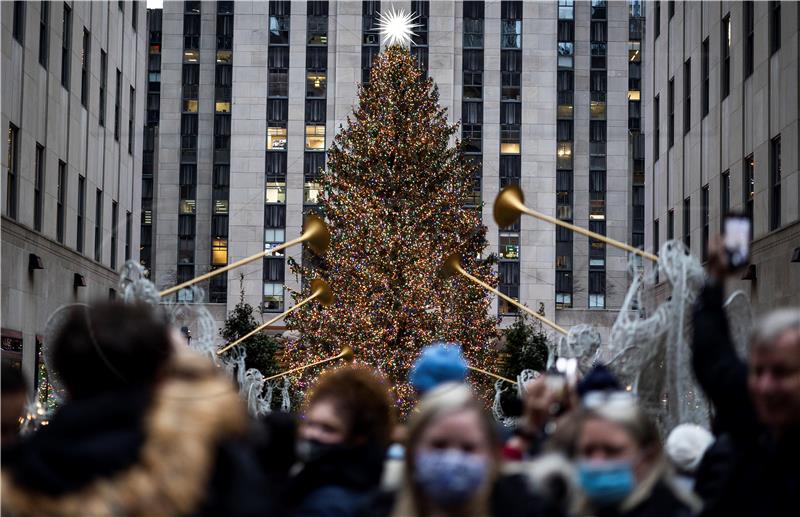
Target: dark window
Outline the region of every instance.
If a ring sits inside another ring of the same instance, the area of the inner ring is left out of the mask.
[[[781,226],[781,139],[779,135],[771,141],[770,164],[770,230],[775,230]]]
[[[667,240],[671,240],[674,239],[674,210],[670,209],[667,214],[668,218],[667,225]]]
[[[136,91],[131,85],[129,88],[129,111],[128,134],[128,153],[132,154],[133,149],[134,145],[135,131],[135,99]]]
[[[49,23],[50,1],[40,2],[40,22],[39,45],[39,62],[45,69],[48,67],[49,55]]]
[[[668,87],[668,149],[674,145],[674,84],[674,77],[669,80]]]
[[[658,38],[660,34],[660,29],[661,7],[661,0],[656,0],[654,3],[654,30],[655,38]]]
[[[95,221],[94,244],[94,259],[100,263],[102,260],[102,228],[103,206],[103,194],[102,190],[98,189],[96,191],[96,206]]]
[[[605,279],[605,271],[589,271],[589,308],[605,308]]]
[[[126,262],[131,259],[132,239],[132,212],[126,212],[125,237],[125,241],[124,258]]]
[[[112,200],[111,239],[110,267],[116,270],[117,252],[118,228],[118,203]]]
[[[731,38],[731,32],[730,15],[726,15],[722,20],[721,31],[721,85],[721,98],[724,100],[730,94],[730,60]]]
[[[86,177],[79,175],[78,182],[78,193],[76,231],[76,250],[81,253],[84,251],[85,220],[86,198]],[[61,161],[60,166],[67,167]]]
[[[57,208],[56,235],[57,241],[63,244],[64,242],[65,226],[65,213],[67,189],[67,176],[66,165],[64,162],[59,160],[58,166],[57,189]]]
[[[654,98],[653,107],[654,105],[653,111],[654,123],[653,127],[654,135],[653,143],[654,147],[654,161],[657,161],[659,159],[660,151],[660,96],[658,95]]]
[[[484,1],[472,1],[468,0],[463,2],[463,22],[464,26],[463,43],[464,48],[483,48],[484,18]]]
[[[743,203],[745,208],[745,212],[751,222],[751,240],[753,236],[754,222],[754,213],[753,209],[754,205],[754,194],[755,184],[754,180],[755,168],[754,158],[752,154],[745,158],[745,161],[743,171]]]
[[[289,39],[291,5],[290,1],[269,1],[269,45],[289,45]]]
[[[14,0],[13,7],[13,38],[21,44],[24,44],[25,16],[26,4],[27,2],[20,0]]]
[[[106,99],[107,83],[107,55],[105,51],[101,49],[100,56],[100,68],[101,66],[100,75],[99,104],[98,117],[98,122],[100,126],[105,126]]]
[[[132,27],[136,32],[138,23],[138,10],[139,8],[137,0],[133,0],[131,8],[131,23]]]
[[[687,134],[690,130],[691,126],[691,60],[689,59],[684,64],[684,80],[683,91],[684,95],[683,116],[683,135]]]
[[[19,131],[17,127],[10,123],[8,132],[7,169],[7,180],[6,191],[7,195],[6,202],[6,215],[12,219],[16,219],[17,215],[17,197],[18,185],[19,163]]]
[[[702,44],[701,58],[702,74],[702,114],[704,118],[709,112],[710,75],[709,56],[709,40],[707,37]]]
[[[781,1],[769,1],[769,20],[770,42],[770,50],[771,54],[777,52],[781,46]]]
[[[120,114],[121,92],[122,75],[120,70],[118,68],[116,71],[116,82],[115,99],[114,114],[115,118],[114,125],[114,137],[116,141],[119,141],[120,133]]]
[[[81,104],[86,108],[88,104],[89,90],[90,85],[89,83],[90,77],[89,72],[91,53],[91,36],[89,31],[84,26],[83,33],[83,43],[81,59]]]
[[[671,19],[674,17],[675,13],[675,1],[673,0],[668,0],[668,18]]]
[[[522,1],[515,1],[505,0],[501,2],[501,48],[508,49],[518,49],[522,48]]]
[[[62,22],[62,60],[61,83],[63,87],[69,90],[70,84],[70,72],[71,58],[70,60],[72,27],[71,9],[65,2],[64,6]]]
[[[709,188],[706,184],[702,189],[702,242],[702,257],[704,261],[708,259],[709,226]]]
[[[44,197],[45,165],[45,151],[44,147],[37,143],[36,145],[35,164],[34,200],[34,229],[41,232],[42,228]]]
[[[658,255],[660,248],[659,220],[657,218],[653,224],[653,253]],[[658,283],[659,281],[659,268],[654,266],[655,274],[655,282]]]
[[[745,1],[743,5],[744,13],[744,36],[745,40],[744,51],[744,77],[747,78],[753,73],[754,67],[754,1]]]
[[[687,197],[683,203],[683,240],[684,244],[688,251],[691,251],[691,220],[690,222],[691,203],[690,198]]]
[[[312,0],[307,3],[307,41],[308,45],[327,45],[328,39],[327,35],[328,29],[328,1]]]
[[[722,173],[720,183],[720,232],[724,231],[724,218],[730,211],[730,171],[727,170]]]

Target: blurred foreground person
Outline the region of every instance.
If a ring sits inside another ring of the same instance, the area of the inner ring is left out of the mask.
[[[579,481],[586,499],[577,514],[601,517],[690,517],[699,505],[675,486],[670,469],[664,457],[658,431],[654,423],[644,415],[633,397],[626,392],[595,392],[584,397],[584,406],[577,415],[578,422],[577,439],[575,446]]]
[[[307,399],[304,421],[301,425],[299,451],[303,467],[290,483],[290,502],[295,508],[294,515],[301,517],[330,516],[352,516],[379,484],[387,449],[395,422],[394,405],[385,382],[374,370],[360,366],[346,366],[325,372],[312,389]]]
[[[460,345],[456,343],[436,342],[423,348],[419,356],[411,367],[409,374],[409,381],[419,394],[423,394],[445,382],[465,382],[468,371],[467,365]]]
[[[249,449],[241,442],[248,424],[245,408],[230,382],[209,362],[184,348],[178,352],[166,320],[150,306],[108,302],[92,306],[71,306],[52,342],[52,366],[66,392],[67,400],[46,426],[2,453],[2,515],[100,516],[157,515],[263,515],[269,513],[269,501],[263,496],[265,483]]]
[[[465,384],[445,383],[427,393],[410,419],[406,448],[404,482],[398,494],[387,494],[374,500],[372,507],[362,515],[404,517],[440,517],[497,516],[507,517],[549,515],[543,512],[544,505],[540,499],[532,495],[523,476],[501,474],[501,444],[495,423]]]
[[[0,410],[2,433],[0,444],[5,447],[14,443],[18,440],[22,418],[24,418],[27,399],[25,379],[20,369],[2,361],[2,375],[0,379],[2,383]]]
[[[771,516],[796,515],[800,506],[800,411],[800,307],[780,309],[766,315],[758,324],[752,337],[749,364],[740,360],[733,346],[727,319],[723,306],[724,280],[729,273],[726,253],[718,237],[709,246],[708,279],[695,304],[693,327],[693,367],[699,383],[715,408],[715,430],[725,436],[725,447],[714,447],[714,462],[724,468],[707,468],[702,464],[697,479],[697,490],[703,496],[705,505],[703,515],[748,515]],[[705,471],[718,479],[706,479]]]
[[[690,493],[694,491],[694,482],[697,469],[706,451],[714,441],[713,435],[706,429],[695,424],[679,424],[669,433],[665,445],[666,454],[676,472],[676,481],[682,489]]]

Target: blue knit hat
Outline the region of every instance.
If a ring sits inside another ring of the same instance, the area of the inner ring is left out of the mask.
[[[464,382],[467,374],[467,365],[459,344],[455,343],[437,342],[425,347],[411,368],[409,376],[409,381],[417,391],[424,393],[444,382]]]

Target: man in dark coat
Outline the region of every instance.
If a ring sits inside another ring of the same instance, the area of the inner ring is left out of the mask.
[[[723,304],[724,279],[727,271],[727,261],[719,239],[715,239],[709,250],[709,278],[694,307],[693,367],[699,383],[715,407],[716,430],[726,436],[725,447],[712,447],[698,473],[698,490],[704,498],[703,516],[757,515],[761,517],[797,515],[800,510],[800,376],[800,308],[783,309],[767,315],[760,323],[754,335],[748,365],[740,360],[734,349]]]

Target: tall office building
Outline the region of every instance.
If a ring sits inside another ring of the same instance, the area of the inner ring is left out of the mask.
[[[48,317],[61,305],[116,295],[119,269],[125,260],[138,258],[139,234],[134,225],[139,220],[141,155],[147,35],[144,2],[13,2],[2,2],[2,127],[7,133],[6,151],[2,154],[2,358],[22,367],[30,383],[35,384],[39,352]]]
[[[437,85],[452,122],[461,121],[467,154],[478,166],[470,206],[480,209],[488,229],[489,253],[497,253],[500,289],[563,324],[592,323],[608,329],[628,287],[626,254],[526,217],[507,228],[498,228],[492,218],[493,200],[503,185],[520,184],[532,208],[625,241],[642,241],[642,227],[628,224],[633,213],[642,216],[642,169],[639,105],[641,2],[503,1],[373,1],[166,2],[160,22],[160,113],[150,266],[158,287],[165,287],[279,244],[300,234],[304,215],[315,208],[319,192],[319,171],[325,167],[325,151],[357,101],[357,83],[368,81],[371,63],[382,47],[377,28],[378,13],[392,7],[419,15],[411,54]],[[281,312],[290,302],[289,291],[300,288],[286,262],[308,260],[299,248],[242,267],[206,284],[208,307],[219,322],[238,301],[242,289],[248,302],[268,313]],[[503,303],[492,307],[507,324],[516,313],[515,306]]]
[[[648,15],[645,50],[646,177],[646,247],[653,250],[667,239],[679,239],[699,258],[704,261],[709,239],[721,231],[724,215],[732,210],[747,214],[752,221],[751,264],[732,285],[748,294],[757,313],[779,305],[800,305],[800,182],[798,151],[800,147],[798,32],[800,5],[796,2],[654,2]]]

